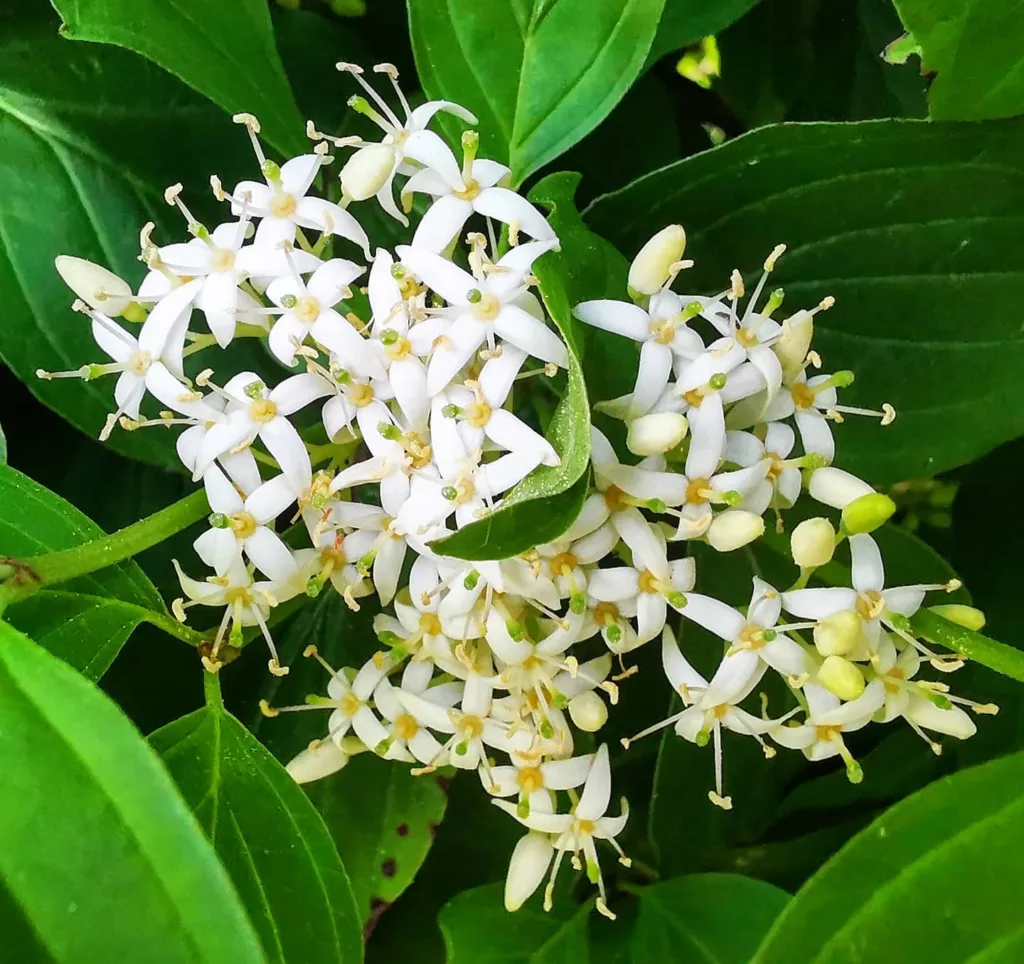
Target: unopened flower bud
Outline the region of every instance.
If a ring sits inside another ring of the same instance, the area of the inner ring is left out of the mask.
[[[532,830],[520,838],[513,850],[505,883],[504,902],[506,910],[510,912],[517,911],[536,890],[547,874],[554,850],[549,835]]]
[[[603,727],[608,717],[607,705],[594,690],[577,695],[569,701],[568,709],[571,720],[577,728],[585,732],[595,732]]]
[[[857,647],[861,640],[863,628],[860,616],[854,610],[842,610],[819,621],[814,628],[813,637],[816,648],[825,657],[847,655]]]
[[[658,292],[668,279],[672,265],[681,259],[685,249],[686,237],[684,228],[678,224],[672,224],[659,231],[644,245],[631,264],[628,276],[628,287],[639,294],[652,295]]]
[[[950,604],[930,607],[931,611],[945,619],[977,633],[986,625],[986,616],[981,610],[974,607],[961,604]]]
[[[832,559],[835,546],[835,531],[828,519],[820,517],[803,521],[793,530],[790,541],[792,557],[796,565],[802,568],[813,568],[824,565]]]
[[[838,468],[828,466],[815,470],[811,475],[808,484],[809,494],[818,501],[824,504],[841,510],[857,499],[865,495],[875,494],[873,488],[855,476]]]
[[[884,494],[874,492],[856,499],[844,508],[841,515],[843,528],[850,534],[870,533],[885,523],[895,512],[896,506],[892,499]]]
[[[121,316],[132,302],[132,290],[126,282],[106,268],[85,259],[64,255],[55,258],[55,267],[62,279],[77,297],[94,309],[112,317]]]
[[[686,436],[689,426],[686,416],[679,413],[665,412],[645,415],[636,419],[629,424],[626,444],[629,451],[636,455],[643,457],[663,454],[678,445]]]
[[[785,379],[789,380],[795,377],[801,369],[810,347],[813,336],[813,315],[809,312],[802,309],[784,322],[781,335],[771,347],[780,361]]]
[[[348,763],[349,756],[329,738],[315,743],[292,759],[286,766],[287,771],[296,783],[303,784],[317,780],[339,771]]]
[[[763,535],[765,527],[762,517],[748,511],[737,509],[729,509],[715,517],[707,531],[707,540],[713,548],[720,552],[729,552],[747,545]]]
[[[377,194],[386,183],[394,168],[395,154],[393,146],[384,144],[374,144],[361,148],[352,154],[340,172],[340,178],[343,189],[352,199],[358,201],[365,200]]]
[[[841,700],[847,701],[855,699],[861,695],[865,688],[865,679],[860,669],[853,663],[839,655],[831,655],[826,658],[818,672],[818,682]]]

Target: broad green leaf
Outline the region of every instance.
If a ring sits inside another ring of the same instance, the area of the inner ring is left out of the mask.
[[[472,560],[491,560],[511,557],[556,539],[568,529],[579,514],[588,492],[588,470],[590,454],[590,414],[587,387],[580,361],[580,326],[572,316],[568,293],[570,268],[567,255],[559,252],[549,252],[536,262],[533,268],[546,309],[568,346],[569,358],[567,387],[548,428],[547,436],[561,460],[559,466],[540,466],[507,493],[497,509],[454,534],[430,544],[436,553]]]
[[[434,833],[445,812],[446,796],[435,775],[412,776],[407,764],[381,760],[368,753],[355,758],[340,772],[303,788],[325,821],[352,881],[359,917],[368,923],[409,886],[430,850]],[[308,694],[325,694],[328,676],[315,660],[300,658],[308,645],[316,645],[321,655],[336,668],[361,665],[374,650],[376,642],[369,612],[352,613],[341,598],[328,589],[275,633],[283,664],[291,666],[291,672],[282,678],[264,676],[263,696],[275,706],[300,704]],[[272,719],[254,713],[252,730],[280,761],[287,762],[313,740],[326,737],[328,713],[288,713]]]
[[[223,862],[260,937],[268,961],[301,964],[313,961],[354,963],[362,958],[362,934],[350,880],[324,823],[300,789],[273,756],[224,708],[213,700],[210,705],[164,727],[150,736],[150,742],[169,770]]]
[[[875,482],[931,475],[964,463],[1024,430],[1024,401],[1015,375],[1024,355],[1014,319],[1024,277],[1012,253],[1024,219],[1024,199],[1016,188],[1024,163],[1024,122],[1010,121],[973,125],[885,121],[861,124],[806,124],[765,128],[654,173],[596,201],[586,212],[587,223],[629,255],[666,222],[684,222],[690,238],[686,254],[697,262],[684,281],[693,291],[717,292],[727,285],[730,271],[738,267],[752,283],[766,255],[780,241],[790,245],[772,281],[786,287],[787,307],[812,306],[831,293],[837,306],[818,318],[816,346],[829,370],[854,369],[858,380],[842,397],[850,404],[874,407],[886,400],[897,408],[897,422],[882,430],[874,420],[849,418],[836,430],[840,464]]]
[[[64,20],[63,35],[74,40],[107,43],[130,49],[160,65],[231,114],[244,111],[258,116],[267,139],[282,152],[300,153],[305,149],[302,118],[295,106],[274,40],[267,4],[262,0],[221,0],[213,5],[203,0],[177,0],[173,4],[152,0],[52,0]]]
[[[13,605],[3,614],[6,619],[91,679],[100,678],[132,631],[140,622],[149,621],[177,635],[185,632],[169,614],[154,586],[135,562],[126,561],[51,589],[44,589]],[[0,466],[0,556],[21,559],[49,551],[69,549],[105,535],[98,527],[67,502],[10,467]],[[31,580],[31,573],[23,572],[20,577]]]
[[[438,919],[447,949],[447,964],[586,964],[591,958],[588,943],[588,921],[593,909],[591,902],[575,908],[568,900],[557,902],[552,912],[546,913],[529,904],[511,915],[503,906],[503,884],[492,884],[460,893],[444,907]]]
[[[59,19],[45,3],[8,8],[0,4],[0,187],[4,200],[0,213],[0,292],[6,308],[5,324],[0,327],[0,357],[42,402],[94,438],[114,406],[112,376],[94,382],[44,381],[36,377],[36,370],[71,370],[91,361],[106,360],[92,339],[88,323],[69,308],[75,296],[62,284],[53,267],[54,257],[65,252],[104,264],[134,284],[144,272],[137,260],[139,227],[148,220],[160,220],[167,209],[159,196],[167,185],[182,180],[200,217],[213,205],[204,205],[213,157],[228,184],[242,170],[236,159],[239,149],[251,158],[243,134],[220,111],[160,69],[127,51],[66,42],[55,33]],[[108,443],[119,452],[163,466],[179,467],[170,432],[115,432]]]
[[[648,62],[652,63],[667,54],[700,41],[703,37],[719,33],[750,10],[759,0],[666,0],[659,26],[648,57]]]
[[[883,960],[888,964],[1017,959],[1022,943],[1017,897],[1024,878],[1019,856],[1024,834],[1024,755],[1019,754],[942,779],[891,808],[847,845],[800,890],[772,928],[752,964],[788,964],[796,960],[813,964],[846,964]]]
[[[37,940],[56,961],[145,961],[154,964],[260,964],[265,960],[256,936],[223,869],[159,761],[117,707],[78,674],[17,631],[0,622],[0,753],[5,761],[5,778],[0,784],[0,890],[0,907],[16,903]]]
[[[894,0],[902,21],[920,47],[923,69],[937,74],[929,89],[930,116],[940,120],[978,120],[1013,116],[1024,112],[1024,48],[1020,42],[1024,31],[1024,8],[1014,0]]]
[[[642,68],[655,34],[665,0],[495,0],[486,4],[468,0],[409,0],[410,28],[419,75],[429,96],[452,99],[478,114],[483,154],[510,164],[516,184],[558,156],[597,126],[616,104]]]
[[[764,882],[732,874],[702,874],[681,877],[636,890],[640,910],[631,941],[632,959],[637,964],[655,964],[685,961],[689,964],[746,964],[764,936],[790,899],[786,892]]]
[[[340,773],[305,786],[306,792],[328,827],[351,877],[359,916],[366,923],[398,898],[413,881],[433,843],[433,836],[445,813],[446,797],[435,775],[412,776],[408,765],[375,758],[371,753],[355,757]]]

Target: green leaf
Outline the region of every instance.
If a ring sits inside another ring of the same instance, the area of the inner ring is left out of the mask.
[[[0,622],[0,753],[5,761],[5,777],[0,786],[0,891],[10,894],[0,904],[16,903],[39,943],[58,961],[146,961],[155,964],[260,964],[265,960],[254,932],[221,865],[157,759],[117,707],[78,674],[17,631]]]
[[[144,270],[137,260],[139,227],[167,210],[159,195],[169,183],[184,181],[200,216],[207,214],[200,195],[206,196],[212,156],[228,184],[241,167],[234,161],[240,147],[251,158],[243,136],[220,111],[160,69],[127,51],[66,42],[56,35],[57,17],[45,3],[14,12],[0,6],[0,191],[5,199],[0,211],[0,292],[7,310],[0,331],[0,357],[42,402],[94,438],[114,406],[112,377],[91,382],[43,381],[36,377],[36,369],[71,370],[103,358],[84,319],[69,308],[75,296],[62,284],[53,267],[54,256],[70,253],[105,265],[135,284]],[[179,467],[170,432],[114,432],[108,444],[121,453],[166,467]]]
[[[429,96],[452,99],[478,114],[483,154],[510,164],[516,184],[561,154],[598,125],[616,104],[640,72],[655,35],[664,0],[497,0],[485,4],[470,0],[409,0],[410,26],[418,73]]]
[[[757,0],[680,0],[667,0],[648,58],[648,63],[652,63],[669,53],[698,42],[704,37],[718,33],[739,19],[756,4]]]
[[[840,464],[875,482],[931,475],[964,463],[1024,430],[1024,398],[1018,390],[1016,373],[1024,358],[1015,316],[1023,275],[1013,254],[1024,218],[1024,199],[1015,187],[1024,169],[1024,123],[1013,121],[968,125],[883,121],[863,124],[806,124],[765,128],[654,173],[596,201],[586,212],[587,223],[628,253],[636,251],[656,229],[674,220],[685,224],[690,238],[687,254],[697,262],[684,281],[693,291],[720,292],[734,267],[755,278],[767,253],[782,240],[790,246],[772,279],[786,287],[787,307],[812,306],[828,293],[837,297],[837,307],[819,317],[816,345],[829,369],[855,369],[858,382],[843,394],[844,402],[872,407],[889,400],[900,414],[893,426],[881,430],[873,420],[850,418],[836,431]]]
[[[354,758],[342,771],[305,787],[308,796],[325,821],[352,879],[358,912],[364,923],[398,898],[411,884],[430,850],[434,834],[445,813],[446,797],[435,775],[412,776],[407,765],[379,759],[368,753]]]
[[[43,589],[10,607],[3,613],[6,619],[91,679],[99,679],[132,631],[141,621],[149,621],[176,635],[189,633],[169,615],[156,589],[136,563],[128,560],[61,585],[59,589]],[[22,559],[50,551],[70,549],[105,535],[98,527],[67,502],[10,467],[0,466],[0,546],[5,556]]]
[[[359,916],[366,924],[386,905],[392,903],[409,886],[430,850],[434,832],[444,816],[447,798],[435,775],[412,776],[406,765],[393,761],[383,761],[369,753],[354,757],[342,771],[303,788],[326,823],[352,882]],[[264,677],[263,696],[274,705],[301,704],[308,694],[324,694],[329,677],[315,660],[299,658],[311,642],[333,667],[360,666],[373,651],[376,643],[369,612],[352,613],[337,593],[327,590],[292,618],[275,636],[283,663],[292,667],[287,677]],[[252,730],[282,763],[289,760],[314,740],[326,737],[328,713],[286,713],[272,720],[255,713]]]
[[[268,961],[301,964],[313,961],[352,962],[362,959],[362,934],[349,877],[325,825],[301,790],[271,754],[222,706],[211,700],[211,704],[160,729],[149,738],[199,820],[227,870],[258,933]]]
[[[1018,959],[1023,945],[1017,897],[1024,878],[1019,857],[1024,838],[1024,755],[1019,754],[942,779],[893,807],[849,843],[799,891],[773,927],[752,964],[788,964],[796,960],[813,964],[846,964],[883,960],[888,964]]]
[[[557,902],[552,912],[545,913],[529,905],[510,915],[503,906],[503,884],[491,884],[461,893],[448,903],[440,913],[438,923],[444,935],[447,952],[447,964],[586,964],[590,959],[588,944],[588,921],[592,911],[591,902],[575,908],[570,901]]]
[[[229,113],[248,112],[258,116],[268,141],[284,153],[299,153],[306,149],[302,119],[292,97],[275,43],[267,5],[263,0],[221,0],[213,5],[203,0],[177,0],[173,4],[152,0],[51,0],[65,22],[61,33],[74,40],[108,43],[135,51],[172,73]]]
[[[902,20],[920,47],[924,70],[938,73],[928,90],[932,118],[943,120],[978,120],[1013,116],[1024,112],[1024,50],[1020,42],[1024,29],[1024,8],[1014,0],[893,0]]]
[[[689,964],[746,964],[775,920],[789,902],[789,894],[767,883],[733,874],[703,874],[684,876],[635,891],[639,902],[639,912],[631,943],[632,959],[639,963],[685,961]]]
[[[590,447],[590,414],[587,387],[580,361],[579,325],[572,316],[568,295],[570,266],[568,256],[559,252],[548,252],[534,264],[533,271],[539,282],[539,290],[548,313],[568,346],[569,360],[567,388],[556,409],[547,433],[548,438],[561,460],[559,466],[539,466],[505,495],[499,507],[482,519],[430,545],[436,553],[471,560],[488,560],[509,558],[556,539],[568,529],[579,515],[588,492]]]

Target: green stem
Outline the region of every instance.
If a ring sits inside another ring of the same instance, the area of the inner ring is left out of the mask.
[[[204,693],[206,705],[211,708],[222,709],[224,707],[219,678],[219,673],[204,671]]]
[[[0,611],[6,605],[30,595],[41,588],[61,583],[103,569],[132,557],[164,540],[203,518],[209,511],[205,490],[199,490],[163,509],[111,535],[98,538],[70,549],[47,553],[21,561],[9,561],[18,572],[0,585]]]
[[[963,655],[969,659],[1016,680],[1024,682],[1024,652],[956,624],[927,609],[921,609],[911,619],[911,625],[914,632],[928,641],[942,646]]]

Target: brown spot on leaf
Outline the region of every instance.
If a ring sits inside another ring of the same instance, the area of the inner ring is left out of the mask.
[[[381,871],[384,876],[389,878],[394,877],[397,871],[397,865],[394,858],[386,858],[381,865]]]
[[[401,837],[405,837],[409,835],[410,829],[407,823],[401,823],[396,829],[397,834]]]
[[[443,792],[447,793],[451,783],[451,777],[443,775],[439,775],[437,778],[437,784]]]

